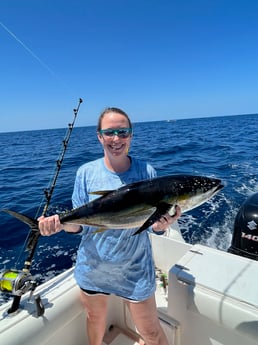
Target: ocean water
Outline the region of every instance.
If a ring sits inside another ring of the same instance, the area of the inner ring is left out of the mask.
[[[185,240],[190,243],[201,243],[225,251],[230,245],[235,216],[240,206],[250,194],[258,192],[258,114],[219,117],[138,123],[134,124],[134,134],[130,154],[141,159],[149,161],[158,171],[158,175],[179,174],[195,174],[221,178],[225,186],[217,195],[205,204],[183,215],[179,221],[181,231]],[[44,191],[51,184],[67,128],[50,130],[0,133],[0,209],[7,208],[35,217],[41,214],[46,201]],[[74,127],[49,208],[49,213],[71,208],[71,197],[76,170],[83,163],[102,156],[102,149],[96,137],[96,127]],[[44,281],[74,264],[80,236],[62,233],[49,237],[40,237],[30,272],[40,281]],[[22,269],[27,256],[24,245],[28,235],[28,227],[22,223],[6,214],[0,212],[0,271],[12,268]],[[4,300],[0,295],[0,303]]]

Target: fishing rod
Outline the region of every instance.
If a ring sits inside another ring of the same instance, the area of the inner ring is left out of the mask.
[[[26,241],[26,249],[29,253],[24,263],[24,266],[22,270],[8,270],[3,273],[0,282],[0,290],[9,293],[14,296],[12,305],[6,313],[11,314],[17,311],[19,307],[22,295],[31,290],[31,296],[35,289],[36,289],[37,283],[30,273],[32,261],[40,235],[38,228],[31,227],[30,232]],[[74,115],[73,121],[68,124],[68,129],[64,139],[62,142],[62,146],[60,154],[56,162],[55,172],[51,182],[50,187],[45,189],[44,193],[46,200],[43,210],[42,215],[46,216],[48,209],[56,184],[58,176],[60,172],[65,153],[67,149],[70,138],[79,110],[81,104],[83,101],[80,97],[77,108],[73,109]],[[44,314],[44,308],[38,295],[35,299],[37,314],[38,317]],[[41,207],[39,205],[38,214]]]

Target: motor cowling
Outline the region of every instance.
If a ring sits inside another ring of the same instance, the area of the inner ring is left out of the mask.
[[[241,206],[235,218],[233,235],[231,245],[228,251],[235,254],[256,260],[258,260],[258,193],[255,193],[248,198]]]

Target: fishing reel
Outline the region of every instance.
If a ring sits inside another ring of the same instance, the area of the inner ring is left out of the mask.
[[[26,293],[26,292],[35,290],[37,284],[30,273],[27,271],[11,269],[3,272],[1,277],[0,280],[0,291],[9,294],[16,296],[21,296]]]

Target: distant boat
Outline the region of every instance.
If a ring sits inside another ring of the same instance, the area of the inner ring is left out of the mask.
[[[176,122],[176,120],[174,119],[170,119],[166,120],[166,122]]]

